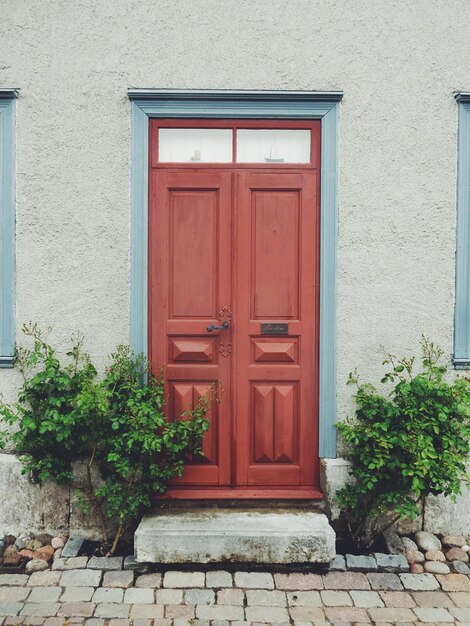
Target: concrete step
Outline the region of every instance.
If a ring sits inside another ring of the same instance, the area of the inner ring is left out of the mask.
[[[271,564],[302,563],[327,563],[335,557],[335,534],[324,514],[296,508],[277,510],[273,509],[194,508],[190,510],[178,509],[165,510],[144,517],[136,530],[134,542],[137,561],[159,563],[203,563],[228,562]]]

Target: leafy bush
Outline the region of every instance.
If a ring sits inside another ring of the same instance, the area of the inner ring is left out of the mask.
[[[386,529],[378,527],[383,513],[394,512],[392,520],[388,519],[386,527],[401,519],[419,517],[419,503],[424,507],[426,496],[443,494],[454,499],[461,490],[461,480],[467,480],[466,467],[470,450],[470,379],[463,377],[447,383],[444,379],[446,367],[439,362],[443,352],[423,336],[422,343],[422,372],[414,373],[414,357],[397,359],[394,355],[387,355],[384,361],[391,369],[380,382],[394,385],[389,395],[382,395],[371,385],[358,383],[357,374],[350,374],[348,383],[357,385],[356,399],[356,419],[337,426],[349,446],[349,457],[352,462],[352,479],[337,495],[338,502],[344,512],[353,535],[358,542],[369,546],[375,534]]]
[[[152,375],[143,357],[133,358],[128,347],[119,346],[104,376],[99,379],[88,355],[83,352],[81,336],[75,339],[66,364],[62,364],[53,348],[44,341],[36,325],[24,326],[24,332],[33,338],[34,345],[31,350],[20,349],[17,364],[23,376],[23,383],[16,404],[12,407],[0,402],[0,414],[12,428],[10,434],[4,433],[4,438],[21,458],[25,472],[41,483],[48,479],[71,485],[79,494],[79,504],[85,510],[94,505],[100,518],[104,544],[109,547],[109,525],[117,529],[109,554],[116,549],[119,539],[129,525],[151,506],[152,495],[165,492],[170,479],[183,474],[187,455],[200,453],[202,438],[209,425],[206,415],[217,394],[217,387],[212,387],[193,409],[183,414],[182,419],[168,420],[163,412],[164,390],[162,378]],[[77,472],[75,463],[85,459],[85,473]],[[102,480],[97,482],[93,470],[99,468]]]

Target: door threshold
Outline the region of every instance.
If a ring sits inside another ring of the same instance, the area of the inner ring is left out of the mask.
[[[154,498],[158,500],[251,500],[255,499],[268,500],[323,500],[324,496],[323,492],[318,488],[309,487],[287,488],[280,487],[271,489],[263,488],[248,488],[206,487],[188,488],[171,488],[164,493]]]

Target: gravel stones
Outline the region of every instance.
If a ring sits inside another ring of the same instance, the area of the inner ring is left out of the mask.
[[[425,559],[425,555],[417,549],[415,550],[416,549],[407,548],[405,552],[405,556],[410,564],[417,563],[424,563]]]
[[[425,559],[428,561],[437,561],[445,563],[446,559],[446,558],[443,552],[439,550],[428,550],[425,555]]]
[[[409,549],[417,551],[418,550],[418,546],[415,541],[408,537],[404,536],[405,537],[401,537],[401,540],[405,550]]]
[[[412,563],[410,567],[410,572],[413,574],[419,574],[424,573],[424,569],[423,565],[416,563]]]
[[[424,570],[429,573],[436,574],[446,574],[450,573],[450,568],[446,563],[439,561],[426,561],[424,565]]]
[[[53,539],[52,537],[50,543],[54,549],[59,549],[64,548],[65,544],[65,542],[63,538],[61,537],[54,537]]]
[[[452,562],[451,561],[450,568],[454,573],[464,574],[466,575],[470,574],[470,569],[468,565],[461,561],[457,560]]]
[[[415,540],[419,548],[420,548],[425,552],[431,550],[440,550],[442,546],[440,541],[434,534],[424,531],[420,531],[415,534]]]
[[[446,552],[446,557],[448,561],[461,561],[468,564],[469,558],[468,553],[461,549],[462,548],[454,547]]]
[[[48,564],[45,560],[39,559],[33,559],[28,562],[25,567],[25,570],[28,574],[36,572],[40,572],[48,569]]]
[[[442,541],[443,545],[451,547],[455,547],[462,548],[465,544],[466,546],[466,541],[464,537],[463,536],[453,535],[447,535],[443,537]]]

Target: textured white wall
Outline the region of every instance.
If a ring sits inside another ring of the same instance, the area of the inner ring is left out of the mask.
[[[351,411],[350,390],[344,384],[348,372],[356,366],[372,381],[381,375],[379,344],[398,352],[415,350],[422,331],[452,352],[454,276],[457,107],[451,92],[470,88],[468,69],[470,4],[467,0],[256,0],[113,0],[46,0],[3,0],[0,23],[0,86],[22,88],[17,108],[17,301],[18,339],[21,322],[32,320],[54,328],[53,337],[62,345],[73,330],[82,329],[93,357],[101,362],[117,343],[129,340],[129,279],[130,105],[126,95],[127,87],[331,90],[344,90],[340,116],[338,323],[338,395],[340,419]],[[0,391],[13,398],[18,376],[12,371],[0,370]]]

